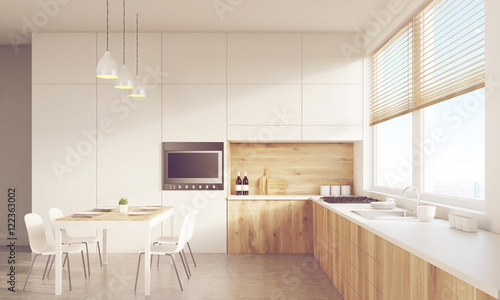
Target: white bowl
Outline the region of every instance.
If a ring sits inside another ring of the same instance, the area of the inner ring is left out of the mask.
[[[417,207],[417,216],[420,221],[424,222],[428,222],[433,220],[435,216],[436,206],[433,206],[421,205]]]

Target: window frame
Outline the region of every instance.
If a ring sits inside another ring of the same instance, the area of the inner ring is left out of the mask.
[[[412,185],[420,191],[420,200],[434,204],[450,207],[459,208],[484,212],[485,208],[485,200],[481,200],[470,198],[452,196],[426,192],[424,190],[424,184],[423,177],[424,173],[423,169],[425,165],[423,161],[424,157],[423,155],[417,156],[412,154]],[[385,186],[377,185],[377,171],[378,167],[377,162],[377,140],[377,126],[372,126],[372,148],[373,158],[372,181],[372,190],[375,192],[385,194],[396,197],[402,197],[402,189]],[[424,110],[419,110],[411,113],[412,117],[412,132],[413,136],[412,151],[418,151],[423,143],[424,119]]]

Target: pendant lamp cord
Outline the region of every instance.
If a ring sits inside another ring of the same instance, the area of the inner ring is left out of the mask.
[[[125,0],[123,0],[123,65],[125,65]]]
[[[107,33],[106,38],[107,38],[106,42],[107,44],[106,51],[109,51],[109,0],[107,0],[106,4],[107,10],[107,16],[106,20],[107,26]]]
[[[136,13],[136,76],[138,76],[138,13]]]

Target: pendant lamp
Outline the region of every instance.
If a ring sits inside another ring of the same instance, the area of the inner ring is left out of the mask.
[[[106,51],[103,56],[99,61],[96,68],[96,77],[104,79],[114,79],[118,78],[118,66],[116,62],[111,55],[109,51],[109,4],[107,0],[106,4],[107,12],[107,16],[106,21],[107,25],[106,40]]]
[[[118,89],[132,89],[133,87],[133,77],[129,70],[127,68],[125,64],[125,0],[123,0],[123,64],[120,70],[119,75],[115,82],[115,86],[114,87]]]
[[[146,97],[146,91],[142,84],[139,76],[138,67],[138,51],[139,47],[138,36],[138,12],[136,15],[136,75],[134,83],[134,86],[129,95],[131,97]]]

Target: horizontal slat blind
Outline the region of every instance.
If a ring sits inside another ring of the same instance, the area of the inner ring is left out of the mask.
[[[372,56],[370,63],[370,85],[371,96],[370,105],[370,125],[372,125],[407,113],[411,110],[412,96],[412,28],[411,23],[406,26],[397,34],[383,47]]]
[[[452,98],[485,86],[485,19],[484,0],[442,0],[433,2],[413,19],[414,32],[419,32],[420,43],[414,43],[415,66],[413,71],[415,78],[419,78],[414,87],[417,95],[414,100],[414,109],[419,109]]]
[[[458,96],[483,87],[485,83],[485,17],[484,0],[435,0],[421,12],[391,40],[372,56],[370,69],[371,77],[371,87],[370,126],[384,121]],[[410,43],[410,51],[405,47]]]

